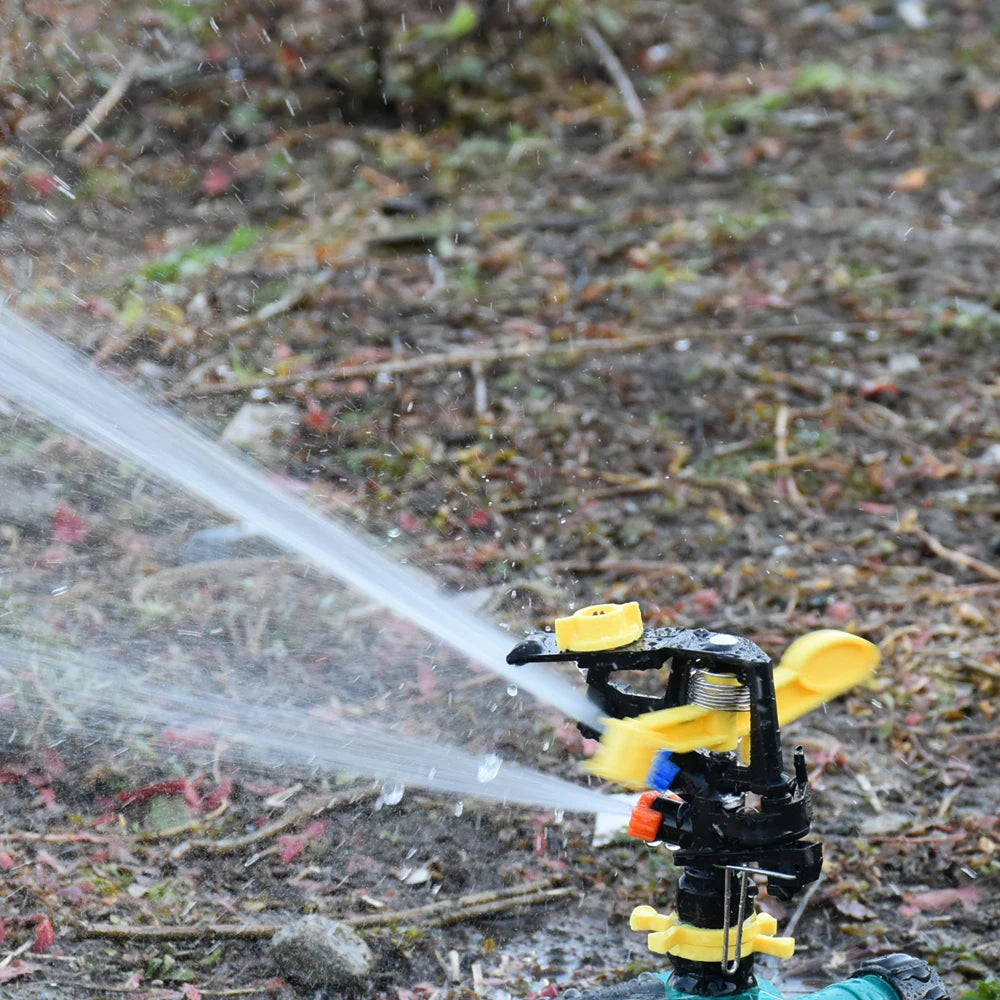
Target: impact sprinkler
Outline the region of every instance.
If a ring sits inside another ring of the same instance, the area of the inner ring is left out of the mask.
[[[671,971],[576,995],[583,1000],[678,1000],[687,996],[781,1000],[777,990],[753,972],[756,954],[792,957],[795,939],[776,935],[776,919],[754,907],[760,878],[772,897],[786,902],[821,875],[822,844],[806,839],[812,814],[805,754],[801,746],[794,749],[791,774],[785,770],[779,728],[869,678],[880,660],[877,648],[863,638],[838,630],[821,630],[801,637],[790,645],[776,668],[762,648],[743,636],[680,627],[644,628],[638,603],[590,606],[555,622],[555,632],[533,633],[508,654],[508,662],[575,661],[586,677],[589,696],[607,717],[599,751],[588,765],[594,774],[641,791],[628,831],[645,842],[663,842],[674,851],[674,864],[682,870],[674,911],[664,914],[645,904],[632,910],[631,929],[648,932],[649,950],[668,957]],[[942,981],[925,962],[900,953],[866,960],[849,979],[810,995],[821,1000],[948,1000]],[[663,693],[643,694],[612,678],[620,671],[656,671],[669,666]]]

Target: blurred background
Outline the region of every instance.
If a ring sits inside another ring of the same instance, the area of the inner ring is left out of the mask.
[[[789,728],[809,753],[829,869],[803,911],[764,901],[800,938],[790,977],[845,975],[863,954],[909,949],[935,962],[956,995],[994,996],[998,875],[996,699],[1000,670],[993,633],[1000,592],[996,217],[1000,196],[1000,13],[992,3],[507,2],[3,2],[0,44],[0,286],[4,300],[116,377],[255,462],[276,483],[371,539],[379,551],[427,570],[470,611],[518,636],[586,603],[640,600],[647,624],[699,625],[748,635],[773,655],[810,628],[843,627],[879,643],[885,663],[874,685]],[[21,991],[157,982],[166,993],[281,990],[259,937],[200,948],[88,936],[92,923],[179,924],[249,913],[270,918],[406,906],[544,875],[579,895],[573,908],[494,925],[376,935],[372,996],[521,996],[657,967],[626,926],[632,904],[663,901],[670,857],[630,843],[594,850],[588,821],[483,805],[377,791],[368,802],[248,871],[249,848],[210,884],[211,863],[177,869],[175,839],[232,835],[274,817],[289,787],[328,791],[352,773],[231,752],[217,740],[142,714],[116,671],[195,701],[204,692],[310,718],[364,720],[583,783],[578,762],[589,750],[562,711],[544,706],[348,588],[322,577],[146,468],[102,456],[21,403],[0,401],[0,631],[8,644],[8,759],[1,772],[11,954],[50,921],[65,968],[49,945],[6,964]],[[111,837],[114,874],[72,837]]]

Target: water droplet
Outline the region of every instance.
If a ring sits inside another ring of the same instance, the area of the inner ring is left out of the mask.
[[[838,344],[846,341],[847,335],[844,330],[835,330],[831,333],[830,338],[833,342]]]
[[[509,684],[507,687],[507,692],[509,696],[514,697],[518,695],[518,688],[516,684]]]
[[[691,341],[686,339],[681,339],[676,342],[674,346],[676,351],[681,352],[685,352],[690,349],[691,345]]]
[[[551,743],[550,739],[543,742],[542,747],[543,751],[548,751],[551,747]]]
[[[565,817],[565,810],[561,809],[554,810],[554,815],[553,819],[555,824],[561,824]]]
[[[376,808],[380,808],[385,805],[394,805],[398,804],[402,801],[405,791],[405,786],[402,784],[395,784],[383,790],[376,803]]]
[[[387,536],[391,539],[395,539],[400,537],[401,531],[398,527],[392,527],[387,532]]]
[[[463,814],[464,808],[464,803],[460,800],[455,803],[453,812],[455,817],[459,817]]]
[[[738,637],[732,635],[720,633],[712,636],[709,640],[710,645],[722,647],[730,647],[739,643]]]
[[[486,754],[479,765],[477,773],[477,781],[484,784],[493,781],[497,776],[500,770],[502,763],[501,758],[496,754]]]

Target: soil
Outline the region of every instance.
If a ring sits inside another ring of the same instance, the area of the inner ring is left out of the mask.
[[[0,60],[0,276],[13,306],[217,436],[245,405],[285,404],[282,420],[250,446],[281,480],[467,595],[515,635],[582,604],[638,599],[648,624],[698,625],[748,635],[775,656],[803,631],[842,627],[878,642],[885,662],[875,683],[788,727],[784,740],[806,746],[827,865],[819,885],[791,904],[763,901],[782,926],[794,920],[797,955],[767,972],[794,992],[844,977],[868,955],[907,950],[932,962],[956,996],[995,976],[1000,965],[996,619],[1000,602],[996,244],[1000,22],[977,0],[921,5],[540,2],[438,8],[432,3],[27,3],[13,12]],[[414,789],[390,804],[359,782],[359,797],[323,809],[345,776],[274,771],[184,743],[168,755],[93,717],[88,677],[47,676],[10,673],[10,734],[2,767],[4,996],[288,996],[261,934],[223,938],[210,926],[279,927],[305,912],[363,918],[528,884],[567,892],[437,928],[427,913],[363,932],[378,957],[369,995],[389,998],[540,997],[661,967],[626,923],[636,903],[666,907],[675,875],[668,852],[623,839],[594,848],[591,819],[428,797]],[[119,660],[152,679],[231,693],[280,689],[289,703],[373,716],[579,781],[587,745],[558,714],[436,650],[433,677],[408,658],[425,640],[273,554],[223,549],[198,569],[183,555],[219,517],[136,470],[122,468],[11,408],[2,415],[4,635]],[[197,940],[96,936],[107,925],[209,929]],[[263,830],[259,839],[225,852],[207,845]]]

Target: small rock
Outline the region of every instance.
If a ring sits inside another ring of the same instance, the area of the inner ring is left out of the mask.
[[[371,972],[374,960],[371,950],[355,931],[346,925],[319,915],[308,915],[297,920],[277,933],[271,941],[272,954],[282,974],[289,982],[306,989],[317,989],[342,985],[356,985]]]
[[[301,415],[299,408],[293,404],[246,403],[242,406],[222,433],[221,440],[265,456],[274,449],[276,439],[284,438],[291,434],[299,424]]]
[[[178,553],[178,563],[185,564],[232,559],[261,557],[276,558],[282,554],[282,550],[252,529],[240,523],[233,523],[197,531],[184,541]]]
[[[919,357],[913,353],[898,353],[892,355],[888,361],[888,370],[891,375],[899,375],[912,373],[921,371],[923,367]]]

